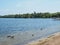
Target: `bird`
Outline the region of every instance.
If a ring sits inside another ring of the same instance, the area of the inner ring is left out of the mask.
[[[7,38],[14,38],[14,36],[8,35]]]

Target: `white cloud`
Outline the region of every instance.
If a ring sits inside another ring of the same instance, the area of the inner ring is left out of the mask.
[[[28,13],[35,11],[40,10],[40,8],[41,4],[39,3],[43,3],[39,0],[27,0],[29,1],[18,2],[16,5],[16,9],[20,10],[20,12],[26,12],[24,13],[30,12]]]
[[[59,4],[60,6],[60,1],[58,0],[23,0],[25,1],[20,1],[13,6],[8,9],[9,8],[5,9],[1,9],[0,12],[0,14],[9,14],[22,13],[32,13],[33,11],[40,12],[51,12],[60,11],[60,7]]]
[[[7,13],[11,10],[7,9],[0,9],[0,15],[9,14]]]

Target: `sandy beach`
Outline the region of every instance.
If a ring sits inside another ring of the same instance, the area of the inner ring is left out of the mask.
[[[36,41],[32,41],[32,42],[25,45],[60,45],[60,32],[53,34],[52,35],[47,37],[48,38],[43,38]]]

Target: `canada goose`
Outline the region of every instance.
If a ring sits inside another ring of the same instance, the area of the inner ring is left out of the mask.
[[[6,37],[8,38],[13,38],[15,37],[10,35],[8,36]]]
[[[11,36],[11,38],[14,38],[14,36]]]
[[[34,36],[34,34],[31,35]]]
[[[6,37],[8,38],[12,36],[10,36],[10,35]]]
[[[43,30],[43,28],[39,29],[42,30]]]

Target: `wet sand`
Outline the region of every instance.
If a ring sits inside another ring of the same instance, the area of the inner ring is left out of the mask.
[[[60,32],[53,34],[52,35],[47,37],[47,38],[40,39],[36,41],[32,41],[32,42],[25,45],[60,45]]]

